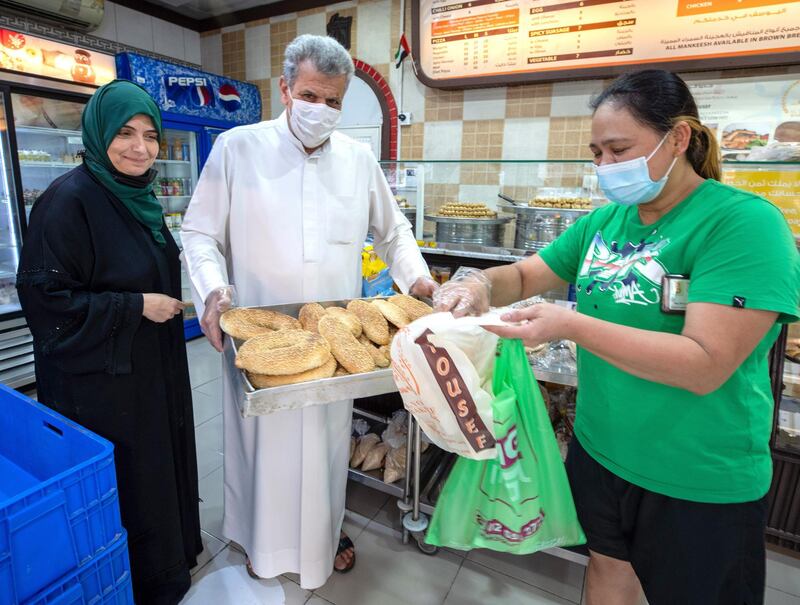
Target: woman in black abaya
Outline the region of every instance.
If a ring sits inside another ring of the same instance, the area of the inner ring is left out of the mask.
[[[189,571],[202,549],[199,526],[197,469],[191,394],[183,329],[178,248],[163,222],[161,207],[153,192],[154,164],[162,134],[159,109],[145,91],[132,82],[115,81],[100,88],[90,100],[83,114],[84,163],[53,182],[34,205],[22,252],[17,282],[21,304],[34,338],[38,400],[113,442],[123,525],[127,528],[135,600],[144,605],[171,605],[179,602],[191,584]]]

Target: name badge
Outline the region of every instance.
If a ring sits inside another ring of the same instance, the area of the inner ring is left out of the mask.
[[[661,309],[663,313],[678,314],[685,313],[688,303],[689,277],[685,275],[673,274],[668,274],[662,277],[662,294]]]

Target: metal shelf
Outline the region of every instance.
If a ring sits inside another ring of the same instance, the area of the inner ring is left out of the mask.
[[[532,369],[537,380],[567,386],[577,387],[578,385],[577,375],[571,373],[567,373],[546,371],[535,368]]]
[[[174,164],[191,164],[191,161],[187,160],[175,160],[161,159],[157,159],[156,158],[155,163]]]
[[[30,134],[68,137],[73,136],[82,137],[82,132],[69,130],[49,128],[37,127],[27,126],[29,127],[17,126],[15,130],[17,134]]]
[[[57,168],[75,168],[81,165],[78,163],[51,162],[35,161],[26,161],[20,160],[20,167],[34,167]]]

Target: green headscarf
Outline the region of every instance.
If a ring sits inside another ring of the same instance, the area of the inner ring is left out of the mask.
[[[162,247],[166,243],[161,231],[163,223],[163,213],[161,205],[153,191],[155,172],[151,169],[148,175],[140,179],[128,177],[115,169],[107,154],[107,150],[115,136],[126,123],[137,114],[144,114],[151,118],[160,140],[163,135],[160,111],[154,101],[143,88],[133,82],[122,80],[114,80],[98,89],[90,99],[82,114],[82,136],[85,149],[85,162],[90,171],[124,204],[138,222],[149,229],[156,242]]]

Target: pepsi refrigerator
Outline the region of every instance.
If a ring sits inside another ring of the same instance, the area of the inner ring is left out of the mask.
[[[261,117],[261,99],[259,90],[255,85],[140,55],[126,52],[116,55],[117,76],[138,83],[153,97],[162,112],[164,135],[155,168],[159,171],[155,189],[163,208],[165,221],[177,243],[181,248],[180,232],[182,221],[201,171],[216,138],[221,132],[236,126],[258,122]],[[184,330],[187,340],[202,335],[192,300],[188,278],[182,271],[182,298],[186,305]]]

